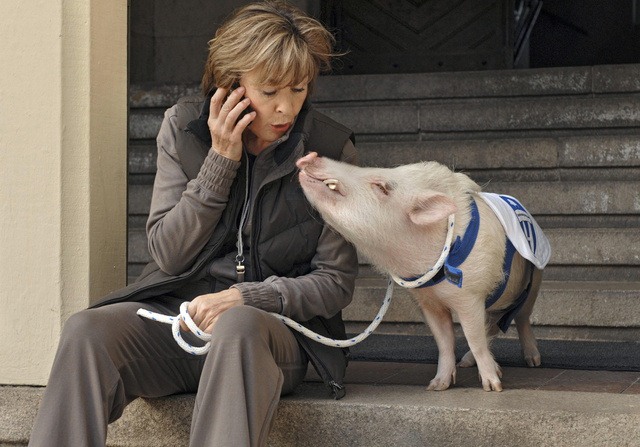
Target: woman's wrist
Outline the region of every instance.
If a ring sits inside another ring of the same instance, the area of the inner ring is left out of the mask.
[[[218,153],[212,149],[209,154],[205,159],[198,176],[197,181],[202,187],[215,193],[225,195],[230,189],[232,184],[236,177],[239,168],[241,164],[239,161],[234,161]]]
[[[241,160],[242,154],[242,149],[238,150],[220,150],[212,146],[209,152],[213,152],[222,157],[226,159],[234,162],[238,162]]]
[[[278,291],[272,286],[263,282],[243,282],[231,286],[232,289],[236,289],[240,291],[244,304],[261,309],[268,312],[282,313],[282,300],[280,299]]]

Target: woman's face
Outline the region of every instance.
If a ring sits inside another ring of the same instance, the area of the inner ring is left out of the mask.
[[[295,85],[286,86],[282,85],[261,85],[258,81],[258,74],[254,69],[241,77],[240,84],[246,88],[245,95],[251,102],[251,108],[256,112],[256,116],[247,128],[252,135],[248,135],[247,143],[250,149],[258,152],[284,135],[290,128],[301,109],[308,93],[308,81]]]

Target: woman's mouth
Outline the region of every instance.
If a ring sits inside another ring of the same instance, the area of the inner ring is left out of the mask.
[[[289,129],[290,125],[290,123],[285,123],[283,124],[272,124],[271,126],[275,131],[280,132],[285,132]]]

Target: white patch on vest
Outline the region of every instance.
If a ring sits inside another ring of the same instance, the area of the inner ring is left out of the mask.
[[[481,192],[475,194],[486,202],[498,218],[502,225],[505,231],[507,236],[519,253],[526,259],[530,261],[539,269],[543,269],[549,261],[551,254],[551,247],[549,241],[535,220],[531,215],[517,199],[507,195]]]

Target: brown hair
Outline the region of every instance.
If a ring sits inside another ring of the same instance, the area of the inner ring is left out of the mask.
[[[214,38],[209,41],[209,54],[206,62],[202,83],[203,92],[207,95],[214,87],[228,88],[244,74],[258,68],[260,84],[281,86],[296,85],[307,80],[311,89],[315,80],[319,73],[329,71],[335,40],[331,33],[319,22],[293,6],[280,1],[267,1],[247,5],[235,11],[216,32]]]

